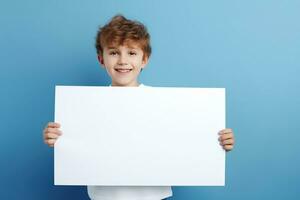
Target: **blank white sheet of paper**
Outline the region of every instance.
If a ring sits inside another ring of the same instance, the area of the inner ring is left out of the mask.
[[[220,145],[218,139],[218,132],[225,127],[225,88],[219,88],[131,87],[74,86],[56,86],[55,99],[55,121],[60,123],[63,134],[55,143],[54,160],[55,185],[67,185],[154,186],[225,186],[225,152]]]

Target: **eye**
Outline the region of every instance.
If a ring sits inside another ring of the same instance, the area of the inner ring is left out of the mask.
[[[110,50],[109,55],[113,55],[114,56],[118,54],[118,52],[116,51],[111,51]]]
[[[137,55],[137,53],[133,51],[131,51],[130,50],[129,55],[134,56],[132,55]]]

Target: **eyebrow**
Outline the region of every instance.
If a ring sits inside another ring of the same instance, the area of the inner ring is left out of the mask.
[[[126,46],[130,49],[133,50],[138,50],[140,48],[137,46]]]
[[[107,49],[117,49],[117,47],[107,47]]]

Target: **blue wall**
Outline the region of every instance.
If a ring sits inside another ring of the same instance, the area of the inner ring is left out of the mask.
[[[43,143],[42,130],[46,123],[54,119],[54,84],[81,85],[109,85],[109,79],[105,72],[97,63],[94,45],[94,40],[97,29],[117,13],[121,13],[131,19],[136,19],[146,24],[152,37],[153,54],[147,69],[142,72],[141,81],[146,84],[156,86],[219,87],[227,87],[227,127],[235,129],[236,143],[235,150],[227,154],[226,167],[226,187],[174,187],[173,200],[200,199],[228,199],[233,200],[246,199],[299,199],[300,165],[299,146],[300,142],[300,22],[300,1],[265,0],[237,1],[143,1],[77,1],[73,0],[55,1],[28,0],[22,1],[0,1],[0,122],[1,126],[0,153],[0,199],[52,199],[88,199],[85,187],[53,186],[53,149],[49,148]]]

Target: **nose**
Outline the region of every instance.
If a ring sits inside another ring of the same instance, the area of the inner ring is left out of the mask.
[[[127,59],[126,55],[122,54],[120,54],[118,62],[119,65],[127,65],[128,63],[127,64]]]

